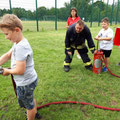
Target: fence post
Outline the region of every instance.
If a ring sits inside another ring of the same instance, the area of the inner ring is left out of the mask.
[[[100,26],[101,14],[101,12],[102,0],[100,0],[99,11],[99,15],[98,26]]]
[[[82,10],[82,17],[81,17],[84,21],[84,0],[82,0],[82,7],[83,5]]]
[[[110,25],[112,25],[113,16],[114,6],[114,1],[116,0],[113,0],[112,9],[111,16]]]
[[[39,31],[39,27],[38,20],[38,13],[37,4],[37,0],[36,1],[36,19],[37,29],[37,33]]]
[[[108,6],[109,0],[107,0],[107,4],[106,11],[106,17],[108,17]]]
[[[92,4],[91,13],[91,22],[90,27],[92,27],[92,23],[93,13],[93,6],[94,8],[93,4],[94,0],[92,0]]]
[[[119,6],[119,0],[118,1],[118,5],[116,15],[116,19],[115,26],[117,23],[118,18]]]
[[[56,15],[55,20],[55,30],[57,30],[57,0],[55,0],[55,17]]]
[[[12,9],[11,0],[9,0],[10,12],[11,15],[12,13]]]
[[[70,0],[70,8],[72,8],[72,0]]]

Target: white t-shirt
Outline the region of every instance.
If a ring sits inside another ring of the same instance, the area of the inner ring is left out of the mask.
[[[27,40],[28,39],[23,38],[25,39],[22,40],[18,43],[16,44],[15,42],[12,48],[11,64],[11,68],[16,68],[16,61],[26,61],[26,65],[25,72],[23,75],[13,75],[14,77],[15,82],[17,86],[23,86],[28,85],[33,82],[37,79],[37,74],[34,68],[33,53],[33,52],[30,45]]]
[[[106,29],[108,30],[101,29],[99,33],[98,32],[98,36],[100,36],[102,38],[106,38],[107,37],[112,38],[110,41],[104,40],[100,41],[100,49],[107,50],[112,50],[113,46],[113,31],[111,28]]]

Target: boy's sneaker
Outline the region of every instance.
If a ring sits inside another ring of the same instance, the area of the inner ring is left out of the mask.
[[[64,70],[65,72],[69,72],[70,68],[70,66],[64,66]]]
[[[120,66],[120,61],[117,65],[116,63],[116,66]]]
[[[77,58],[80,59],[81,59],[81,57],[78,53],[77,55]]]
[[[35,119],[41,119],[43,117],[37,112],[35,116]]]
[[[106,67],[104,67],[102,71],[105,72],[107,72],[108,71]]]

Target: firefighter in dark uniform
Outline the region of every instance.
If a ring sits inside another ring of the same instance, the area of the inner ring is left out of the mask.
[[[86,45],[85,44],[85,40],[87,40],[88,46],[92,53],[94,53],[95,49],[95,45],[92,38],[91,33],[89,29],[84,23],[82,20],[79,20],[77,23],[73,24],[70,26],[69,27],[66,33],[65,44],[65,52],[66,56],[64,62],[64,69],[67,73],[70,69],[70,63],[72,62],[72,58],[74,54],[74,51],[77,50],[78,50],[79,53],[81,57],[86,69],[92,70],[92,64],[90,59],[87,53],[88,53],[88,50]]]

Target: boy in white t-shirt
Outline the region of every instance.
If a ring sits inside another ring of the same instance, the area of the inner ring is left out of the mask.
[[[101,22],[102,28],[98,34],[95,38],[96,40],[100,41],[100,50],[102,50],[104,55],[105,55],[105,62],[108,67],[109,59],[109,58],[111,54],[113,46],[113,31],[110,27],[109,29],[109,20],[106,16],[103,20],[102,18],[102,24]],[[107,70],[107,69],[105,66],[103,69],[103,72],[106,72]]]

